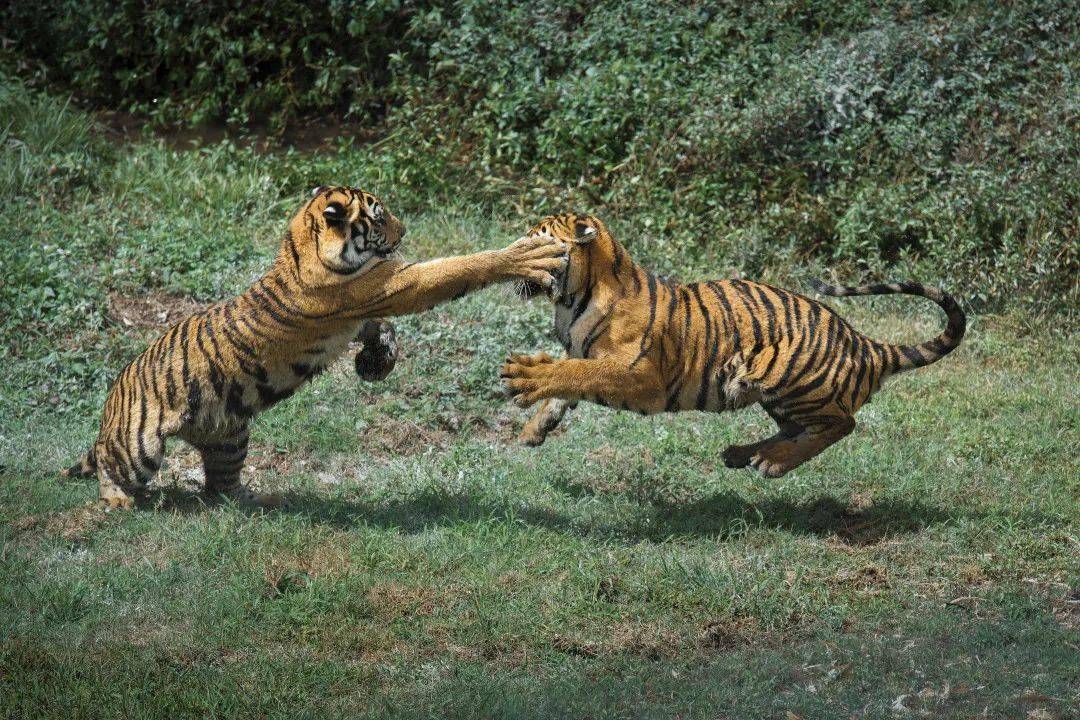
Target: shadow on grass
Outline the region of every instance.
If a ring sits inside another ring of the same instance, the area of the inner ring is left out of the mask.
[[[773,528],[801,534],[835,538],[851,545],[875,544],[888,536],[914,533],[931,526],[972,516],[968,513],[951,513],[916,501],[885,500],[865,508],[855,508],[826,495],[802,501],[791,501],[779,498],[751,503],[734,493],[721,493],[689,503],[654,503],[628,517],[598,520],[567,515],[550,508],[501,503],[468,495],[442,492],[434,489],[389,502],[360,502],[326,497],[304,491],[290,492],[291,512],[308,518],[312,522],[329,524],[344,529],[367,525],[394,528],[410,534],[432,527],[485,521],[510,522],[583,536],[621,539],[627,542],[651,541],[658,542],[681,537],[711,537],[722,539],[755,527]]]
[[[686,502],[654,499],[630,513],[614,512],[604,518],[571,516],[549,507],[513,503],[432,488],[406,497],[384,501],[368,501],[329,497],[301,489],[284,493],[290,506],[272,511],[252,510],[247,513],[279,512],[297,515],[317,524],[327,524],[343,529],[366,526],[393,528],[405,533],[418,533],[430,527],[487,521],[516,523],[566,534],[624,540],[629,543],[644,541],[660,542],[676,538],[705,537],[724,539],[758,527],[835,539],[851,545],[872,545],[890,536],[916,533],[928,527],[976,517],[976,512],[944,510],[915,500],[884,499],[867,506],[856,506],[825,495],[794,501],[780,497],[750,502],[734,492],[724,492]],[[135,498],[139,510],[184,514],[201,514],[225,503],[196,492],[174,487],[153,488]]]

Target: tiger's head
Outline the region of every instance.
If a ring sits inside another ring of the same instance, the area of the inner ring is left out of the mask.
[[[283,249],[285,259],[295,263],[298,271],[304,279],[335,278],[344,279],[359,276],[373,265],[372,260],[386,257],[395,252],[405,233],[405,227],[383,204],[376,196],[358,188],[343,186],[322,186],[313,190],[311,199],[291,221]]]
[[[531,298],[544,292],[554,300],[575,295],[588,285],[589,257],[611,237],[604,223],[594,216],[571,212],[544,218],[527,233],[527,237],[543,236],[552,237],[565,243],[568,249],[568,266],[551,289],[546,289],[534,282],[526,281],[519,286],[518,292],[524,298]]]

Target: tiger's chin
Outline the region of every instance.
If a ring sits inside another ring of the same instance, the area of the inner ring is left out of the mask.
[[[332,264],[324,262],[324,266],[332,272],[339,275],[358,275],[362,274],[372,267],[372,260],[387,260],[397,255],[397,247],[384,250],[378,250],[366,249],[360,252],[356,259],[346,259],[346,261]]]

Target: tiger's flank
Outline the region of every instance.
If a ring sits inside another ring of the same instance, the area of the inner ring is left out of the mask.
[[[240,296],[214,305],[171,327],[120,372],[106,400],[98,438],[89,452],[63,475],[98,477],[101,500],[109,507],[131,508],[134,493],[144,487],[161,466],[167,438],[178,436],[201,452],[206,492],[232,498],[245,505],[276,505],[280,499],[255,493],[240,483],[252,417],[285,399],[332,363],[360,333],[365,346],[356,360],[356,372],[366,379],[382,379],[392,366],[396,350],[392,325],[375,319],[420,312],[484,286],[516,278],[549,287],[566,262],[562,246],[548,238],[525,238],[504,249],[416,263],[405,262],[396,254],[406,228],[373,194],[351,187],[319,187],[290,222],[272,267]]]
[[[559,360],[543,354],[509,356],[500,373],[507,388],[521,408],[542,402],[519,437],[527,445],[539,445],[580,400],[645,414],[691,410],[719,412],[759,404],[779,427],[773,436],[752,443],[727,447],[722,456],[728,468],[752,467],[769,477],[781,477],[854,431],[854,415],[891,375],[937,362],[959,345],[965,333],[966,316],[953,298],[938,289],[911,282],[850,287],[813,282],[815,291],[830,296],[905,294],[921,296],[937,303],[947,315],[946,329],[934,339],[914,345],[882,343],[860,334],[828,306],[802,295],[762,283],[736,279],[685,284],[664,280],[638,265],[598,218],[573,213],[545,218],[526,237],[556,239],[568,246],[570,265],[549,294],[554,303],[554,329],[567,355]],[[536,285],[524,284],[526,295],[542,290]]]

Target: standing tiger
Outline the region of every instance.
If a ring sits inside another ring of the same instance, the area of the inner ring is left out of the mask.
[[[947,328],[936,338],[913,346],[879,343],[860,334],[830,308],[807,297],[758,282],[731,280],[684,284],[662,280],[634,262],[601,221],[591,216],[569,214],[545,218],[526,237],[558,239],[569,247],[569,267],[550,293],[555,306],[555,331],[568,357],[556,360],[545,354],[509,356],[500,373],[507,388],[521,408],[544,401],[521,433],[523,443],[539,446],[568,409],[583,399],[644,414],[683,410],[732,411],[758,402],[780,428],[774,436],[749,444],[728,446],[722,457],[730,468],[752,466],[768,477],[781,477],[853,431],[855,413],[890,375],[936,362],[958,346],[965,331],[965,314],[951,297],[937,289],[913,283],[845,287],[813,282],[817,292],[833,296],[907,293],[934,300],[947,313]],[[535,294],[540,288],[526,284],[526,294]]]
[[[365,347],[355,361],[357,372],[366,378],[380,378],[393,358],[392,329],[388,323],[371,323],[369,319],[419,312],[489,284],[519,277],[548,287],[566,263],[563,245],[544,238],[523,239],[504,249],[407,264],[395,254],[406,228],[373,194],[351,187],[319,187],[290,222],[272,267],[243,294],[212,306],[171,327],[120,373],[106,400],[98,440],[81,461],[63,473],[70,476],[98,475],[101,500],[109,507],[133,507],[131,492],[144,486],[160,467],[167,437],[178,436],[200,450],[207,491],[257,505],[274,501],[253,493],[239,481],[247,451],[250,421],[255,415],[286,398],[337,358],[361,329]]]

